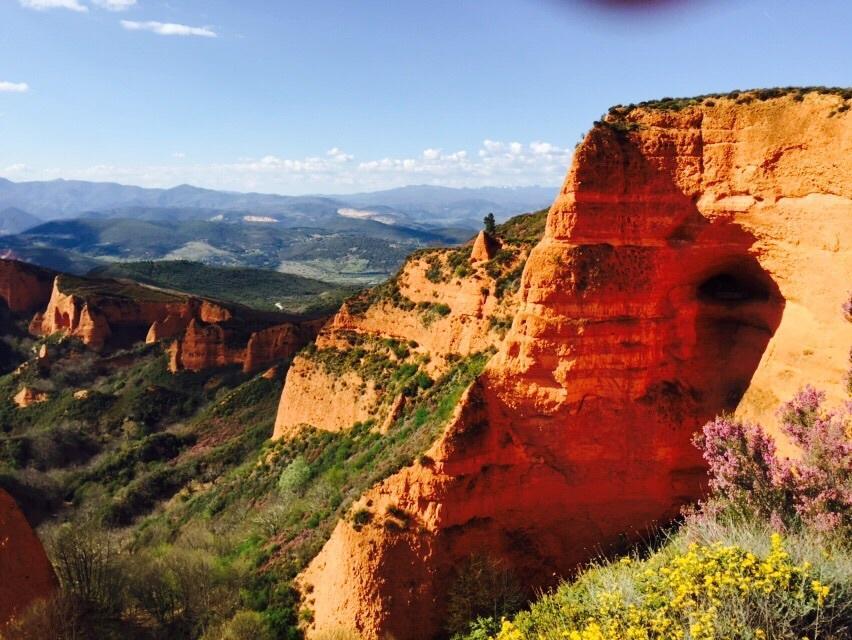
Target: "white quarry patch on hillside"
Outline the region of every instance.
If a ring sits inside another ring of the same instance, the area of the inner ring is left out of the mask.
[[[232,257],[230,253],[226,251],[213,246],[206,242],[202,241],[190,241],[178,249],[172,251],[163,257],[164,260],[194,260],[198,261],[210,258]]]
[[[262,216],[248,215],[242,217],[243,221],[251,223],[276,223],[277,221],[275,218],[267,216]]]
[[[372,220],[386,224],[396,224],[396,219],[391,216],[386,215],[370,210],[363,210],[351,208],[341,208],[337,210],[339,216],[350,218]]]

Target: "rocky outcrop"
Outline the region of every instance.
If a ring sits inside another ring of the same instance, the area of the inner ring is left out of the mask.
[[[363,422],[369,419],[378,402],[378,394],[373,381],[365,380],[355,371],[337,374],[326,371],[307,356],[301,355],[295,359],[288,372],[279,406],[273,439],[297,435],[306,424],[330,431],[338,431],[349,428],[357,422]]]
[[[48,302],[51,294],[52,285],[55,275],[52,271],[14,260],[0,259],[0,297],[12,312],[18,313],[33,312],[44,307]]]
[[[145,340],[147,344],[155,343],[164,340],[174,338],[183,334],[192,318],[190,315],[167,315],[163,320],[155,320],[151,325],[146,336]]]
[[[252,333],[245,348],[245,354],[242,362],[244,371],[251,372],[258,371],[275,362],[293,358],[299,349],[314,337],[309,332],[305,332],[297,324],[281,324]]]
[[[28,386],[23,386],[13,398],[14,404],[19,408],[26,408],[35,404],[47,401],[49,399],[49,395],[47,392],[38,390]]]
[[[500,325],[517,309],[518,299],[510,285],[513,277],[518,277],[534,241],[523,237],[509,247],[501,261],[485,261],[470,265],[472,247],[428,250],[411,256],[395,279],[347,303],[320,333],[316,341],[316,351],[298,355],[288,373],[277,416],[274,435],[275,439],[297,434],[306,424],[324,430],[337,431],[371,419],[382,429],[390,425],[398,398],[383,381],[370,379],[356,368],[332,372],[319,360],[343,360],[355,349],[372,353],[387,351],[387,341],[393,341],[410,354],[405,361],[419,365],[435,379],[445,372],[453,358],[487,350],[497,346],[506,334]],[[522,216],[503,227],[508,231],[544,213]]]
[[[315,336],[318,321],[293,319],[277,314],[268,314],[237,306],[232,306],[175,292],[166,291],[127,281],[87,279],[58,274],[54,280],[46,311],[36,314],[29,327],[32,334],[44,336],[58,333],[80,339],[86,345],[99,350],[109,346],[123,346],[143,339],[148,343],[172,341],[168,348],[172,372],[183,369],[194,370],[238,364],[246,371],[252,372],[293,357],[298,349]]]
[[[77,338],[92,348],[101,349],[109,342],[142,339],[163,331],[154,329],[152,325],[164,325],[168,318],[189,319],[198,312],[200,301],[186,296],[163,292],[135,284],[108,280],[83,279],[59,274],[54,280],[51,294],[45,311],[36,315],[30,325],[30,333],[45,336],[59,333]]]
[[[39,540],[11,497],[0,488],[0,578],[0,635],[4,626],[24,611],[36,600],[50,597],[56,587],[56,580],[50,563]]]
[[[499,249],[499,244],[497,240],[483,230],[479,232],[474,241],[471,252],[470,260],[475,263],[487,261],[493,259]]]
[[[302,323],[290,322],[254,330],[239,324],[227,322],[208,324],[200,320],[191,319],[182,335],[175,339],[168,348],[170,368],[173,372],[181,370],[197,371],[237,364],[241,365],[245,372],[256,372],[272,364],[293,358],[299,349],[312,340],[316,334],[316,323],[308,321]]]
[[[843,96],[814,92],[761,99],[760,94],[717,98],[691,103],[616,110],[593,128],[576,151],[573,166],[549,215],[546,235],[527,261],[521,285],[521,302],[509,333],[483,375],[468,392],[446,432],[420,460],[376,486],[355,505],[376,515],[365,526],[343,521],[300,579],[307,607],[315,613],[309,632],[354,627],[366,637],[425,638],[441,634],[446,591],[467,557],[484,552],[501,560],[532,588],[546,587],[598,552],[627,542],[677,514],[681,506],[703,494],[704,466],[689,440],[696,428],[719,412],[730,411],[773,424],[772,407],[808,381],[840,399],[852,330],[840,311],[852,265],[852,118]],[[390,507],[407,515],[407,527],[383,527],[384,514]]]

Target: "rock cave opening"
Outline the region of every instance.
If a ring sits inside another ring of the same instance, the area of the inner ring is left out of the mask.
[[[770,340],[779,326],[785,305],[785,300],[776,283],[753,256],[729,258],[708,269],[695,287],[696,313],[696,362],[704,373],[700,386],[705,403],[715,411],[734,411],[746,391]]]

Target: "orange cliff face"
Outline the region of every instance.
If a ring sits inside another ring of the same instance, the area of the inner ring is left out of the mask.
[[[32,334],[44,336],[59,333],[77,338],[94,349],[117,346],[143,340],[148,343],[169,340],[170,365],[173,372],[183,369],[195,370],[239,364],[248,372],[254,372],[279,361],[293,357],[296,351],[315,336],[317,322],[297,320],[283,322],[284,318],[275,314],[265,314],[248,309],[123,281],[78,278],[60,274],[55,277],[45,311],[36,314],[29,327]]]
[[[4,626],[26,610],[36,600],[50,597],[57,586],[52,567],[39,540],[11,497],[0,488],[0,577],[0,635]]]
[[[270,327],[247,331],[226,322],[208,324],[192,318],[183,333],[169,346],[170,368],[173,372],[181,369],[196,371],[235,364],[240,364],[245,372],[256,372],[270,365],[295,356],[296,352],[316,336],[315,322],[277,324]]]
[[[53,280],[56,274],[52,271],[14,260],[0,259],[0,297],[11,311],[15,313],[33,312],[44,307],[50,298]]]
[[[46,336],[58,333],[78,338],[85,344],[96,349],[101,349],[109,343],[124,342],[130,340],[143,339],[154,331],[153,326],[162,324],[169,318],[183,318],[186,323],[193,315],[199,302],[187,296],[168,293],[134,284],[108,280],[83,279],[59,274],[54,280],[50,299],[44,312],[37,313],[30,325],[31,334]]]
[[[348,302],[318,335],[315,349],[297,356],[288,372],[275,424],[274,439],[298,434],[305,425],[332,431],[348,429],[356,423],[372,419],[380,426],[392,419],[404,400],[385,385],[383,380],[372,378],[356,363],[345,372],[323,364],[329,360],[344,360],[360,349],[363,363],[371,357],[389,357],[397,366],[416,364],[435,379],[446,372],[453,357],[469,355],[496,347],[506,334],[500,323],[509,320],[517,308],[518,299],[508,286],[513,276],[517,279],[533,243],[525,237],[514,238],[500,257],[489,263],[488,255],[495,256],[499,247],[495,240],[486,241],[480,235],[472,245],[456,249],[431,249],[417,253],[408,260],[396,278]],[[521,218],[540,219],[543,214],[532,214]],[[388,340],[397,344],[394,349],[388,348]],[[506,233],[514,231],[507,222]]]
[[[442,635],[446,591],[466,557],[482,552],[504,561],[530,589],[546,587],[597,553],[640,536],[702,494],[706,472],[690,438],[701,424],[726,409],[773,426],[775,405],[807,382],[840,399],[852,332],[841,311],[852,269],[852,119],[839,96],[810,93],[763,100],[715,99],[674,112],[650,107],[612,113],[608,123],[596,125],[576,152],[571,172],[549,214],[546,234],[527,261],[512,327],[487,369],[467,393],[445,432],[421,460],[372,488],[356,505],[376,515],[363,527],[343,520],[300,579],[306,606],[315,613],[309,633],[352,627],[368,638],[425,638]],[[406,528],[382,526],[387,510],[406,513]]]

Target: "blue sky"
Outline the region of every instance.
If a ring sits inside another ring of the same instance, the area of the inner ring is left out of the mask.
[[[559,184],[575,143],[609,105],[653,98],[778,85],[852,85],[852,2],[824,0],[693,0],[643,12],[596,8],[590,2],[549,0],[313,0],[309,2],[238,0],[0,0],[0,175],[17,181],[65,177],[159,186],[189,183],[218,188],[286,193],[347,192],[423,183],[457,186]]]

